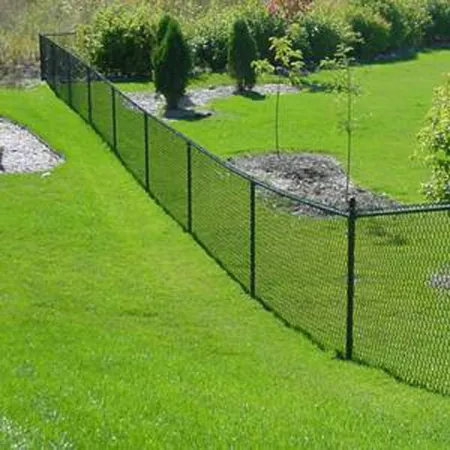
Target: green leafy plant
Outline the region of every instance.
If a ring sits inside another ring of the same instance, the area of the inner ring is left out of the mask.
[[[102,9],[97,13],[91,26],[81,26],[78,31],[78,42],[81,47],[82,51],[99,70],[107,75],[134,76],[150,77],[152,70],[152,50],[155,41],[154,26],[149,18],[145,8],[132,9],[115,5],[115,6]]]
[[[428,27],[426,33],[426,38],[429,43],[440,42],[450,42],[450,2],[447,0],[428,0],[428,11],[431,18],[431,22]]]
[[[389,41],[391,25],[377,12],[373,10],[370,6],[354,6],[349,8],[346,14],[347,20],[355,34],[359,39],[355,40],[354,47],[355,56],[359,59],[364,60],[371,60],[376,56],[385,52],[389,47]]]
[[[157,50],[155,58],[155,86],[157,91],[164,95],[168,109],[176,109],[181,98],[184,94],[188,83],[189,75],[191,68],[191,60],[190,51],[182,32],[179,24],[175,19],[170,18],[165,36]]]
[[[418,136],[419,144],[419,148],[416,153],[416,157],[431,169],[432,174],[430,180],[422,185],[422,191],[430,200],[437,201],[450,201],[450,74],[448,74],[443,85],[435,90],[432,106],[427,117],[425,126],[423,127]]]
[[[229,41],[228,60],[228,70],[231,77],[236,80],[237,90],[241,92],[247,89],[251,89],[256,83],[257,77],[256,72],[251,63],[257,59],[257,54],[256,43],[251,35],[246,21],[240,18],[234,22]]]
[[[356,124],[356,118],[354,112],[354,107],[355,97],[361,94],[361,88],[353,69],[355,59],[351,56],[355,49],[350,46],[339,45],[334,58],[328,58],[321,62],[321,68],[327,70],[331,70],[333,80],[332,89],[337,96],[338,102],[344,105],[344,111],[339,124],[345,131],[347,139],[347,165],[346,188],[345,190],[346,200],[349,201],[349,193],[353,147],[353,137]]]
[[[274,53],[275,66],[270,63],[267,59],[257,60],[252,63],[258,75],[269,74],[278,74],[275,113],[275,150],[280,157],[279,132],[279,120],[280,98],[280,87],[282,83],[282,78],[287,76],[292,85],[299,85],[302,77],[302,70],[304,66],[302,51],[293,49],[292,41],[288,35],[283,37],[274,37],[270,38],[271,45],[270,48]]]

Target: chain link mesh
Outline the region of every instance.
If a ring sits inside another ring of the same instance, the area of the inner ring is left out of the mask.
[[[87,121],[89,120],[88,91],[87,76],[87,67],[79,60],[71,55],[71,93],[72,107],[81,117]]]
[[[186,227],[187,223],[187,144],[185,139],[175,132],[154,118],[149,116],[148,124],[149,146],[149,169],[150,189],[152,193],[156,198],[182,226]]]
[[[192,150],[192,194],[193,232],[196,237],[221,264],[240,282],[245,286],[249,287],[249,263],[250,259],[249,250],[250,246],[249,235],[249,205],[250,185],[249,181],[234,173],[205,153],[195,147]]]
[[[92,111],[92,123],[97,132],[98,132],[111,147],[114,145],[113,128],[112,99],[112,88],[107,81],[102,78],[99,74],[92,72],[91,81]]]
[[[450,216],[448,212],[429,212],[362,218],[357,221],[356,248],[356,262],[354,356],[363,361],[385,368],[393,374],[409,382],[450,394]]]
[[[136,109],[133,103],[122,94],[116,90],[116,116],[117,138],[117,151],[120,158],[125,165],[143,186],[145,185],[145,130],[144,113]]]
[[[294,202],[280,195],[263,188],[258,188],[256,199],[256,294],[284,319],[310,336],[322,346],[336,350],[342,354],[344,350],[346,323],[346,299],[347,277],[346,255],[347,249],[347,222],[345,217],[336,216],[318,208],[308,207],[309,215],[295,215],[294,211],[299,208]]]

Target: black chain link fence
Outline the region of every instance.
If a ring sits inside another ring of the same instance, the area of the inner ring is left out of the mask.
[[[402,380],[445,394],[450,394],[450,204],[400,208],[390,211],[357,211],[355,201],[351,202],[348,211],[341,211],[287,194],[249,177],[200,147],[155,117],[151,116],[115,87],[104,77],[47,36],[40,36],[42,77],[60,98],[69,105],[101,135],[124,165],[147,191],[186,230],[251,294],[289,325],[305,333],[322,348],[334,350],[338,356],[380,367]]]

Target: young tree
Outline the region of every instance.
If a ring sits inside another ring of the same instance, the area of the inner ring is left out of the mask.
[[[420,132],[418,136],[419,146],[416,156],[430,168],[432,173],[430,180],[426,183],[422,185],[422,191],[431,201],[441,201],[450,202],[450,74],[447,74],[443,85],[435,90],[432,106],[428,114],[426,124]]]
[[[255,69],[258,75],[269,74],[278,74],[277,92],[275,112],[275,150],[280,157],[279,134],[279,118],[280,96],[280,87],[282,83],[282,77],[287,76],[291,84],[295,86],[301,84],[302,72],[304,65],[303,56],[301,50],[294,50],[291,38],[288,36],[270,38],[271,45],[270,50],[274,52],[274,59],[277,64],[276,68],[266,59],[254,61],[252,65]]]
[[[349,193],[351,170],[351,165],[353,145],[353,135],[356,125],[356,119],[354,113],[354,105],[355,97],[361,94],[360,86],[357,82],[353,68],[355,62],[354,58],[350,56],[353,52],[353,48],[340,44],[333,59],[326,59],[321,62],[321,68],[331,70],[334,81],[333,86],[333,90],[336,94],[338,99],[344,103],[345,107],[345,111],[344,116],[340,123],[345,131],[347,136],[347,168],[346,187],[345,194],[347,202],[349,201]]]
[[[237,88],[238,92],[242,92],[246,89],[251,89],[256,83],[257,78],[255,70],[252,66],[252,62],[257,59],[257,49],[255,41],[251,35],[246,21],[242,19],[237,19],[233,25],[229,41],[228,58],[228,68],[230,76],[236,80]]]
[[[184,94],[188,83],[189,73],[191,69],[191,58],[189,48],[185,40],[179,25],[175,19],[170,19],[166,33],[159,47],[155,56],[155,86],[157,91],[164,95],[168,109],[176,109],[181,98]]]

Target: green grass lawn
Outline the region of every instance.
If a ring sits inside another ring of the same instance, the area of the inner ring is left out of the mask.
[[[66,157],[66,163],[46,178],[35,175],[0,176],[1,209],[0,296],[0,448],[8,448],[332,448],[449,448],[450,404],[449,399],[398,383],[381,372],[334,360],[331,355],[317,350],[307,339],[285,327],[244,294],[190,238],[150,200],[94,133],[44,86],[30,91],[0,90],[0,113],[27,125]]]
[[[358,126],[355,135],[352,176],[361,185],[390,195],[404,202],[421,202],[425,200],[419,192],[421,182],[425,181],[429,175],[428,170],[410,159],[416,147],[416,135],[424,121],[424,117],[430,107],[433,88],[441,83],[443,73],[450,71],[450,50],[419,53],[417,59],[389,64],[373,65],[357,69],[364,95],[357,100],[356,111]],[[266,152],[274,149],[274,123],[275,97],[271,96],[262,101],[256,101],[248,98],[236,97],[215,101],[210,105],[218,114],[205,120],[194,122],[190,121],[176,122],[174,126],[214,153],[226,157],[245,152]],[[322,152],[334,155],[343,163],[346,158],[346,138],[337,125],[339,108],[333,95],[325,92],[304,92],[293,95],[284,95],[281,101],[281,116],[280,143],[284,149],[289,150]],[[215,75],[210,81],[203,79],[202,84],[227,83],[227,77]],[[122,85],[121,90],[142,90],[145,86]],[[317,82],[326,79],[324,75],[316,75],[311,78]]]

